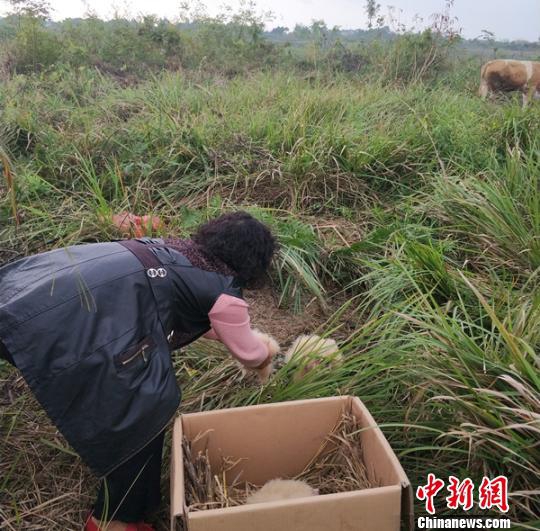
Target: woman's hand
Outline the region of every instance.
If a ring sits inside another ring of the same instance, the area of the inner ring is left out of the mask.
[[[269,335],[261,332],[255,328],[253,332],[263,343],[266,347],[268,351],[268,355],[265,361],[258,367],[251,369],[257,376],[261,384],[263,384],[267,382],[273,370],[273,357],[281,350],[276,340]]]

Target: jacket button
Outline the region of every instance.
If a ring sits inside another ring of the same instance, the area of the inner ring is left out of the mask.
[[[147,274],[150,278],[154,278],[159,275],[158,274],[157,270],[153,268],[151,268],[147,270]]]
[[[163,278],[167,276],[167,271],[163,268],[158,268],[157,271],[157,275],[161,278]]]

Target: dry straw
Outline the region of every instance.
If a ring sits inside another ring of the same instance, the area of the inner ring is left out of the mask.
[[[377,482],[370,479],[364,462],[361,441],[361,429],[356,418],[351,415],[344,414],[331,432],[323,442],[316,454],[300,474],[291,479],[303,480],[322,494],[338,493],[377,487]],[[259,488],[255,485],[239,479],[243,471],[238,472],[235,478],[231,481],[226,480],[229,473],[240,465],[243,459],[227,457],[223,458],[219,470],[212,471],[207,447],[194,455],[191,446],[209,434],[205,432],[190,442],[184,437],[183,448],[186,490],[186,500],[190,511],[225,508],[243,505],[250,494]]]

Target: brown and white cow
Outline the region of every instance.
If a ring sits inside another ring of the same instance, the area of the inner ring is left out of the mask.
[[[481,79],[479,91],[479,95],[484,99],[490,94],[496,92],[504,92],[521,91],[523,99],[523,106],[525,107],[531,97],[540,98],[540,62],[536,61],[506,60],[493,60],[484,64],[481,69]]]

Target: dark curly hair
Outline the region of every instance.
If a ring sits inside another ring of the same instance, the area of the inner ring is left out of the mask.
[[[263,282],[271,262],[273,255],[277,248],[277,241],[268,227],[248,213],[243,211],[225,214],[200,226],[190,239],[200,245],[204,252],[221,260],[235,272],[242,287],[256,287]]]

